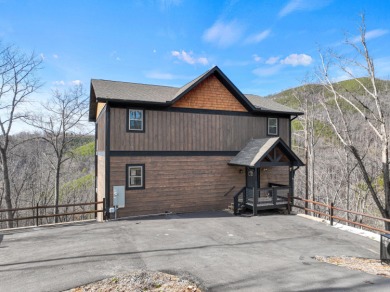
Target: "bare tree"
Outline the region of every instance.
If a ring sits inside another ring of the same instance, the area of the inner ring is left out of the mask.
[[[82,122],[87,110],[87,99],[85,94],[81,85],[77,85],[70,89],[61,92],[58,90],[54,90],[51,100],[47,103],[42,105],[45,111],[45,115],[35,115],[27,118],[26,122],[43,132],[42,139],[47,142],[53,152],[53,156],[48,154],[46,156],[52,169],[55,173],[54,194],[54,199],[55,203],[54,214],[58,214],[58,208],[60,193],[60,180],[62,165],[72,157],[71,154],[72,147],[76,140],[80,139],[83,125]],[[58,222],[58,216],[55,216],[55,222]]]
[[[10,172],[8,162],[12,147],[10,138],[12,127],[16,121],[22,118],[21,106],[33,92],[35,92],[40,85],[39,81],[35,74],[39,68],[42,60],[36,57],[34,53],[28,55],[19,51],[15,46],[0,46],[0,134],[0,165],[4,187],[4,198],[7,209],[12,209],[11,190],[11,183]],[[13,215],[12,211],[7,211],[7,219],[13,219]],[[7,227],[13,228],[13,222],[8,220]]]
[[[330,96],[324,95],[321,103],[326,112],[328,120],[338,138],[342,144],[351,154],[355,158],[364,181],[367,186],[368,192],[374,201],[382,217],[390,219],[390,196],[389,173],[389,129],[387,113],[389,92],[381,89],[380,80],[376,78],[375,66],[366,42],[366,29],[365,20],[363,14],[360,29],[360,40],[346,40],[346,44],[354,50],[355,54],[353,58],[338,55],[331,51],[326,54],[320,54],[322,62],[321,70],[318,76],[320,81],[326,89]],[[383,182],[383,191],[378,185],[377,180],[370,175],[369,170],[369,166],[370,162],[365,158],[368,150],[372,150],[370,145],[365,148],[358,142],[356,133],[364,130],[363,128],[367,129],[365,138],[368,140],[372,139],[377,142],[381,149],[380,159],[382,172],[380,175]],[[342,88],[338,88],[331,80],[334,65],[345,74],[351,78],[362,91],[362,94],[356,94]],[[358,120],[351,119],[349,113],[352,111]],[[386,223],[385,229],[390,230],[390,224]],[[333,108],[336,108],[337,115],[332,114]],[[357,78],[363,76],[367,79]],[[383,199],[380,197],[383,193]]]

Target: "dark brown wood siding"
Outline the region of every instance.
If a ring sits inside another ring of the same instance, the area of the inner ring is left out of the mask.
[[[289,185],[289,166],[276,166],[274,167],[264,167],[260,168],[260,188],[265,188],[269,187],[268,183],[272,183],[285,185]]]
[[[145,189],[137,190],[126,190],[126,208],[119,209],[119,216],[123,217],[128,216],[169,212],[189,212],[211,210],[221,210],[227,208],[230,203],[233,202],[233,195],[245,185],[245,170],[240,174],[240,170],[245,168],[228,166],[228,162],[233,157],[219,156],[163,156],[146,157],[110,157],[111,176],[110,191],[112,192],[113,186],[118,185],[126,185],[126,164],[145,164]],[[110,198],[114,195],[111,193]]]
[[[145,110],[145,133],[126,132],[126,114],[127,112],[125,108],[111,108],[111,151],[240,151],[247,143],[252,138],[262,138],[267,137],[267,117],[232,115],[208,114]],[[288,125],[289,118],[279,118],[279,134],[288,145],[289,141]]]

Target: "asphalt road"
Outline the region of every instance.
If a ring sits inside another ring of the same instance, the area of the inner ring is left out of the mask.
[[[379,258],[379,243],[370,239],[333,228],[324,224],[293,215],[273,215],[253,217],[235,217],[223,212],[213,212],[182,215],[170,215],[151,219],[114,221],[103,223],[92,223],[67,226],[43,227],[7,232],[0,232],[4,237],[0,245],[0,291],[60,291],[115,275],[119,273],[139,269],[164,271],[177,274],[186,274],[197,280],[209,291],[390,291],[390,279],[384,278],[323,263],[311,258],[316,255],[329,256],[342,255],[375,258]]]

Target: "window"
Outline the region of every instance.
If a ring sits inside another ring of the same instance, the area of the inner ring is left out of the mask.
[[[144,112],[143,110],[135,109],[128,109],[128,129],[129,131],[140,132],[144,132]]]
[[[144,165],[126,165],[126,166],[127,186],[126,184],[127,189],[144,189],[145,186],[144,181]]]
[[[268,118],[267,125],[268,123],[268,127],[267,134],[271,136],[277,136],[278,134],[278,118]]]

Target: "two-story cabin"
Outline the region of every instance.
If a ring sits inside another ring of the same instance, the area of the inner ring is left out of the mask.
[[[218,67],[215,67],[180,88],[164,86],[92,79],[91,84],[89,120],[96,123],[96,196],[99,201],[105,198],[106,210],[113,206],[114,187],[121,187],[125,189],[125,199],[118,211],[119,217],[170,212],[174,213],[224,209],[241,195],[240,207],[251,208],[256,215],[257,209],[278,207],[286,204],[285,195],[292,191],[294,170],[303,164],[290,148],[291,142],[291,121],[302,113],[258,96],[248,94],[244,95],[225,75]]]

